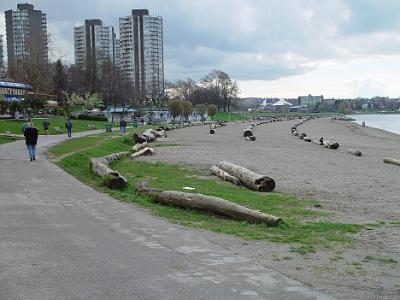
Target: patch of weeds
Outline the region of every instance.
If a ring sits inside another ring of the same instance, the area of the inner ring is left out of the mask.
[[[332,262],[337,261],[344,259],[342,256],[337,255],[335,256],[331,258],[330,257],[330,261],[334,261]]]
[[[176,144],[172,144],[172,143],[170,144],[158,143],[153,146],[157,148],[166,147],[177,147],[181,145]]]
[[[302,246],[295,247],[290,249],[290,252],[293,252],[298,253],[304,255],[310,253],[315,253],[316,251],[314,246],[310,245],[300,245]]]
[[[388,257],[374,256],[369,256],[369,255],[364,257],[363,262],[365,262],[374,261],[383,263],[388,264],[396,264],[399,262],[393,258]]]

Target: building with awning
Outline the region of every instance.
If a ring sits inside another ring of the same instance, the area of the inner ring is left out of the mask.
[[[10,102],[15,101],[24,101],[24,96],[33,90],[32,86],[28,84],[15,82],[5,81],[0,81],[0,95],[4,95],[5,100]]]

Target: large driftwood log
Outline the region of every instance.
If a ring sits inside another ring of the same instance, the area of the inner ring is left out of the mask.
[[[156,131],[152,129],[147,129],[143,132],[142,136],[144,136],[146,138],[147,142],[151,142],[156,140],[157,136],[156,135]]]
[[[90,161],[91,168],[93,173],[97,175],[105,178],[105,185],[111,188],[115,188],[119,189],[127,187],[127,179],[120,174],[119,172],[115,171],[108,167],[108,163],[109,164],[114,161],[128,156],[130,152],[119,152],[121,153],[116,153],[106,156],[99,158],[91,158]]]
[[[385,163],[392,164],[399,166],[400,166],[400,160],[395,159],[391,158],[384,158],[383,160]]]
[[[132,151],[136,152],[143,148],[147,147],[148,143],[146,142],[142,143],[135,144],[132,148]]]
[[[210,170],[211,175],[214,175],[219,177],[226,181],[229,181],[237,185],[240,185],[240,180],[235,177],[221,169],[218,166],[214,165],[213,165]]]
[[[130,158],[133,159],[139,156],[150,156],[154,154],[154,149],[146,147],[146,148],[140,150],[132,154],[131,154]]]
[[[141,182],[136,185],[136,191],[140,194],[151,196],[157,202],[162,204],[175,206],[183,208],[187,208],[196,209],[230,217],[241,220],[245,220],[251,223],[264,223],[270,226],[277,226],[281,221],[281,219],[277,217],[259,212],[220,198],[199,194],[195,194],[176,191],[172,191],[148,188],[145,183]]]
[[[323,141],[323,147],[331,149],[337,149],[339,148],[339,144],[336,142],[327,141]]]
[[[146,142],[147,142],[147,140],[144,136],[140,135],[139,135],[136,133],[134,133],[133,136],[134,141],[136,144],[140,144]]]
[[[357,150],[352,149],[348,149],[345,151],[348,151],[346,152],[355,156],[362,156],[362,152]]]
[[[246,140],[251,141],[255,141],[256,139],[257,138],[253,135],[254,136],[248,136],[247,135]]]
[[[231,163],[226,161],[222,161],[218,166],[221,169],[239,179],[242,184],[247,187],[254,190],[264,192],[269,192],[274,190],[275,186],[275,181],[271,178],[267,176],[258,174],[252,171],[240,166]]]
[[[250,128],[246,128],[243,133],[244,137],[253,136],[253,132],[252,127],[248,127]]]

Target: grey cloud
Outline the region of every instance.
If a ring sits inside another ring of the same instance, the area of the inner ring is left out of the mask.
[[[400,2],[396,0],[267,0],[207,0],[197,1],[175,0],[139,0],[134,2],[126,0],[111,1],[69,1],[37,0],[32,2],[37,8],[45,11],[48,16],[49,29],[53,30],[57,54],[73,61],[72,27],[83,22],[87,18],[101,18],[105,24],[114,26],[118,30],[118,17],[129,15],[132,8],[148,8],[153,15],[162,15],[164,22],[165,63],[166,78],[173,79],[188,77],[198,78],[215,68],[223,69],[237,79],[261,79],[270,80],[309,72],[319,60],[346,60],[358,55],[383,54],[400,52],[400,41],[392,38],[398,35],[399,27]],[[0,6],[1,10],[16,8],[16,1],[3,0]]]

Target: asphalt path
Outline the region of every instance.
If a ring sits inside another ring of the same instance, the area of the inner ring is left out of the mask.
[[[45,152],[48,147],[66,139],[66,135],[39,137],[37,161],[30,163],[24,141],[0,145],[0,299],[197,299],[329,299],[325,295],[315,292],[298,282],[276,272],[258,265],[253,261],[218,245],[206,237],[212,233],[188,229],[153,216],[137,205],[120,202],[85,185],[67,174],[45,158]],[[75,133],[75,137],[93,133]]]

